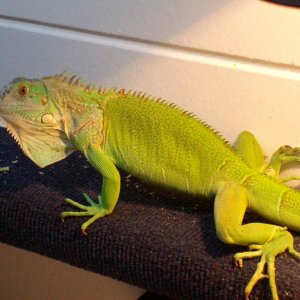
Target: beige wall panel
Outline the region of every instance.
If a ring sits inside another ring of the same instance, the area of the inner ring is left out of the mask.
[[[136,300],[139,296],[143,294],[143,290],[116,280],[80,269],[58,261],[30,252],[19,249],[0,243],[0,300],[54,300],[83,300],[87,299],[92,300]]]
[[[228,55],[239,56],[271,62],[288,64],[300,66],[300,23],[299,10],[259,0],[248,1],[242,0],[192,0],[188,1],[174,0],[156,0],[152,1],[134,0],[121,0],[102,1],[92,0],[82,1],[60,0],[45,1],[35,0],[27,1],[17,0],[13,1],[7,0],[0,0],[0,15],[19,18],[77,28],[94,31],[100,34],[109,34],[127,38],[141,39],[156,43],[163,43],[175,46],[192,48],[198,51],[211,51]]]

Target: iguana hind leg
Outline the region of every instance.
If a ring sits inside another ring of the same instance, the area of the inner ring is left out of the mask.
[[[243,260],[260,256],[261,258],[256,270],[249,282],[245,290],[245,296],[247,300],[253,288],[261,278],[268,278],[273,299],[278,299],[277,289],[275,279],[275,259],[277,255],[287,250],[293,255],[300,258],[300,254],[293,248],[293,237],[285,228],[271,224],[257,223],[242,224],[243,218],[248,205],[247,192],[244,187],[228,183],[220,187],[216,195],[214,210],[214,214],[217,234],[222,241],[226,243],[232,244],[249,246],[254,251],[249,251],[241,253],[237,253],[234,257],[237,265],[242,266]],[[264,273],[265,266],[267,266],[267,274]]]
[[[65,201],[70,204],[83,211],[73,211],[63,212],[61,215],[62,218],[69,217],[80,216],[78,217],[87,216],[92,217],[82,224],[81,228],[83,233],[86,234],[86,230],[88,226],[98,219],[112,212],[117,202],[119,196],[120,188],[120,176],[118,171],[111,159],[104,154],[102,150],[92,145],[90,145],[86,151],[86,155],[88,160],[98,172],[102,174],[103,180],[101,191],[101,195],[98,196],[97,202],[94,202],[87,194],[83,194],[85,200],[91,205],[86,206],[76,202],[68,198]]]
[[[293,238],[291,234],[283,228],[282,231],[278,231],[271,241],[266,242],[260,249],[254,251],[250,251],[238,253],[234,256],[237,266],[238,264],[241,268],[243,263],[243,259],[247,259],[260,256],[261,258],[258,264],[255,272],[248,283],[245,289],[245,295],[246,299],[249,299],[249,296],[252,290],[259,280],[264,278],[268,278],[273,300],[279,299],[276,285],[275,276],[275,257],[281,253],[287,250],[291,254],[297,258],[300,258],[300,253],[295,250],[293,246]],[[265,266],[267,266],[267,274],[264,273]]]

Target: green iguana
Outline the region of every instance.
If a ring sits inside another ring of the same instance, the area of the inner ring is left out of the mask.
[[[41,168],[63,159],[75,150],[79,150],[103,177],[101,192],[96,202],[84,193],[88,205],[84,206],[68,198],[66,202],[80,210],[63,212],[62,218],[73,216],[91,216],[81,227],[84,234],[91,223],[113,211],[118,199],[120,190],[120,176],[116,166],[144,181],[196,196],[215,194],[214,215],[217,235],[225,243],[248,246],[250,251],[236,254],[234,259],[240,267],[244,258],[262,257],[244,292],[247,299],[253,288],[261,278],[268,277],[273,299],[279,299],[275,281],[275,257],[286,250],[299,259],[300,255],[293,247],[293,237],[286,228],[300,231],[300,192],[282,183],[299,177],[293,176],[282,180],[278,179],[282,165],[289,161],[300,162],[300,148],[280,147],[273,155],[269,164],[264,163],[264,155],[254,136],[248,132],[242,132],[232,148],[219,134],[192,114],[172,104],[140,93],[115,89],[105,90],[101,87],[97,90],[90,84],[86,84],[75,76],[70,77],[64,74],[38,79],[17,78],[0,91],[0,116],[4,119],[7,129],[19,144],[26,155]],[[258,223],[242,224],[246,209],[250,209],[275,224]],[[267,265],[267,274],[263,273]]]

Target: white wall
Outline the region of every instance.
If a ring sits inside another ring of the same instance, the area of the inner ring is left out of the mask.
[[[280,6],[257,0],[193,0],[189,1],[171,0],[158,1],[126,0],[101,1],[97,0],[80,1],[62,0],[42,1],[0,0],[0,87],[17,76],[38,77],[57,73],[66,70],[73,72],[91,81],[100,82],[105,85],[138,89],[170,100],[192,111],[219,130],[229,141],[233,141],[239,132],[245,129],[251,130],[261,142],[268,155],[279,146],[285,144],[300,146],[300,11],[296,9]]]
[[[153,1],[129,0],[98,1],[94,0],[82,1],[55,0],[51,1],[18,1],[0,0],[0,86],[18,76],[37,77],[56,73],[65,70],[76,73],[89,80],[112,86],[124,87],[142,90],[158,96],[166,98],[194,112],[223,133],[231,142],[242,129],[249,129],[256,134],[268,153],[281,144],[300,145],[300,136],[298,132],[298,100],[300,93],[299,76],[300,54],[300,25],[299,10],[256,0],[251,1],[237,0],[196,0],[187,2],[176,0]]]

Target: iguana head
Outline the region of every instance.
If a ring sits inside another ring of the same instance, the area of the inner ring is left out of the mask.
[[[0,90],[0,119],[4,119],[4,124],[10,133],[18,143],[26,155],[40,167],[46,166],[62,159],[69,155],[74,150],[63,129],[63,119],[56,107],[54,99],[50,99],[49,93],[43,81],[34,79],[17,78]]]

